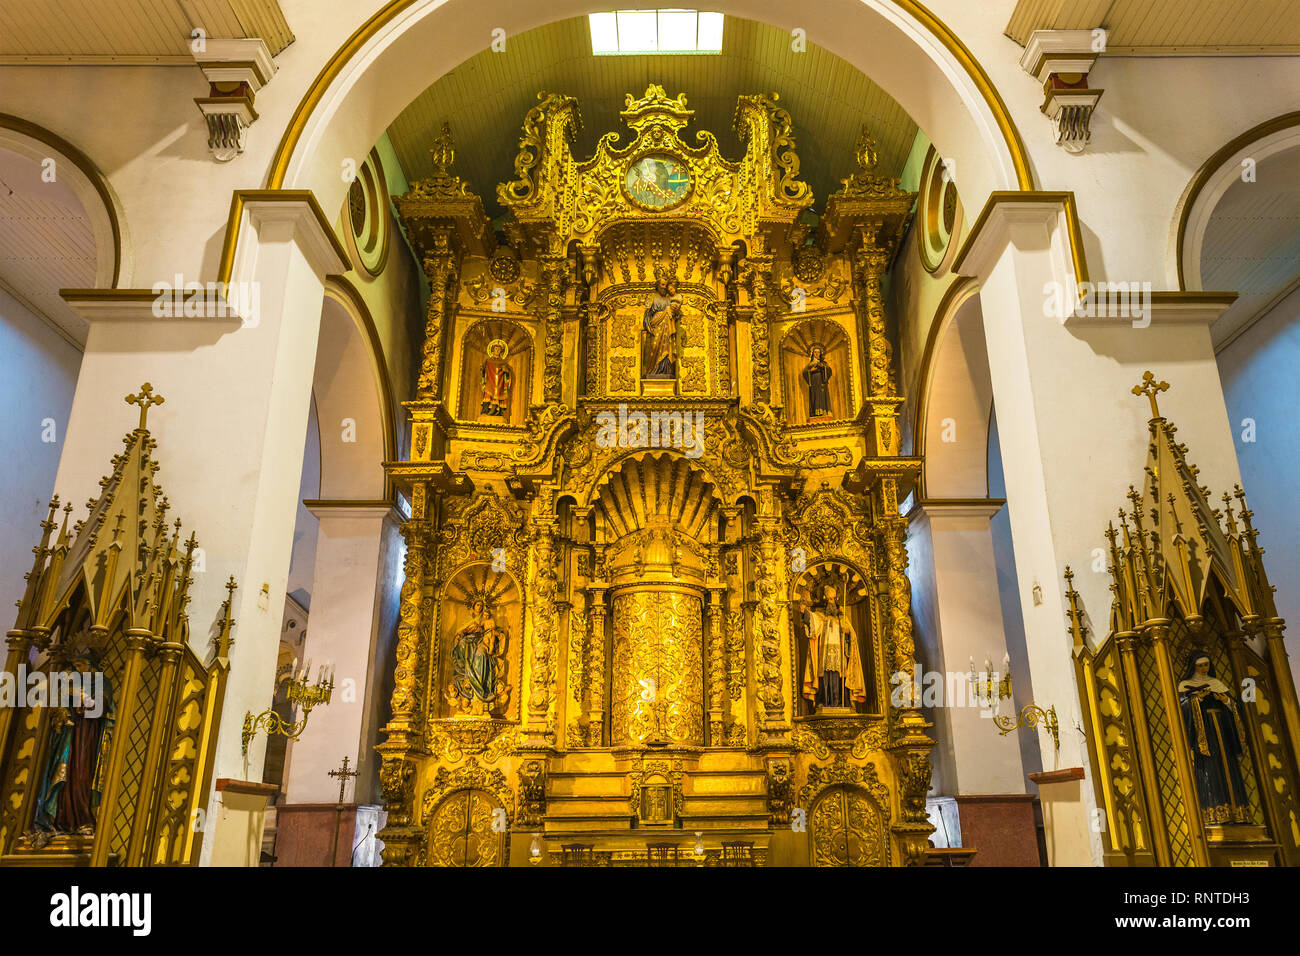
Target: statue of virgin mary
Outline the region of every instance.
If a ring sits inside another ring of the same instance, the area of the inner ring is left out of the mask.
[[[677,372],[677,322],[681,315],[682,299],[665,269],[657,271],[655,289],[647,299],[643,316],[644,338],[642,372],[642,378],[674,379]]]

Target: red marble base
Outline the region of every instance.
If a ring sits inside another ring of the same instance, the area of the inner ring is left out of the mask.
[[[1034,796],[1030,794],[996,794],[992,795],[959,795],[955,797],[958,806],[962,847],[978,851],[969,864],[973,867],[988,866],[1036,867],[1041,865],[1034,814]]]
[[[358,820],[373,821],[373,808],[350,804],[288,804],[276,808],[275,867],[347,867],[351,866],[354,847],[365,839],[372,822],[362,822],[358,828]]]

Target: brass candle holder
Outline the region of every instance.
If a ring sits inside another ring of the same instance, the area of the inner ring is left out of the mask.
[[[1009,654],[1003,658],[1003,672],[1000,676],[997,671],[992,671],[990,662],[986,659],[983,672],[977,674],[973,655],[970,660],[969,681],[975,700],[985,702],[986,706],[993,707],[999,700],[1012,698],[1012,678],[1010,670]]]
[[[286,697],[291,707],[300,707],[302,712],[301,719],[293,723],[287,723],[272,707],[255,716],[246,711],[241,738],[242,742],[242,753],[246,755],[249,742],[259,730],[264,730],[268,735],[279,734],[296,741],[305,730],[309,716],[315,706],[329,704],[334,686],[334,674],[332,670],[327,674],[324,666],[320,666],[315,684],[307,683],[311,665],[309,660],[301,670],[296,670],[289,678]]]
[[[1055,750],[1059,751],[1059,727],[1054,705],[1045,710],[1032,703],[1023,708],[1019,714],[1006,717],[995,715],[993,719],[1001,735],[1005,736],[1022,727],[1032,728],[1042,724],[1052,737]]]

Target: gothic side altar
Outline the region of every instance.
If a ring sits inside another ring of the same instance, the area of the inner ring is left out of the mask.
[[[899,506],[921,463],[899,455],[898,390],[881,286],[914,198],[875,170],[875,146],[864,130],[854,174],[813,218],[811,189],[800,180],[793,122],[774,94],[739,97],[734,121],[744,154],[729,160],[707,130],[684,136],[693,114],[685,100],[653,85],[620,112],[627,130],[605,134],[586,160],[570,152],[580,117],[574,98],[546,93],[524,119],[515,180],[498,187],[505,231],[493,230],[481,201],[455,173],[450,130],[433,145],[436,172],[395,201],[431,284],[409,459],[387,467],[410,499],[392,711],[379,748],[387,824],[381,834],[386,865],[918,865],[932,830],[925,811],[932,743],[919,710],[890,703],[890,675],[914,667],[904,534]]]

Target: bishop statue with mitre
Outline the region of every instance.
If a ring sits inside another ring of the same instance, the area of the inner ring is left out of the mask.
[[[848,707],[866,701],[865,686],[856,636],[843,609],[839,606],[836,589],[831,585],[824,589],[825,603],[823,609],[811,611],[807,630],[809,646],[803,681],[803,696],[821,707]]]

